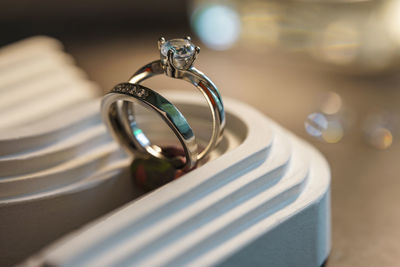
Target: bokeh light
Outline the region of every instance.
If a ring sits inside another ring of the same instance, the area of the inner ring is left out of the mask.
[[[216,50],[222,50],[227,49],[233,45],[237,40],[239,38],[241,25],[239,16],[232,7],[218,4],[209,4],[204,6],[200,6],[192,15],[192,22],[194,29],[204,44],[209,47]]]
[[[338,93],[332,91],[325,94],[324,95],[321,102],[320,110],[324,113],[330,115],[336,114],[337,113],[341,110],[342,106],[342,99]]]
[[[357,56],[360,45],[360,35],[359,31],[352,23],[345,21],[336,21],[329,24],[324,31],[323,31],[319,49],[320,49],[320,54],[322,59],[328,62],[340,65],[349,64],[354,61]]]
[[[343,126],[342,125],[339,120],[333,119],[332,119],[328,121],[328,125],[327,129],[322,132],[322,140],[328,143],[337,143],[343,138],[344,134]]]
[[[365,0],[327,1],[286,1],[270,0],[266,1],[254,0],[243,1],[229,0],[220,1],[216,0],[201,1],[195,0],[191,14],[194,29],[205,44],[211,48],[220,50],[229,48],[236,42],[241,41],[242,44],[259,45],[264,48],[277,47],[297,53],[303,53],[349,74],[361,74],[380,73],[400,65],[400,55],[399,51],[400,41],[400,0],[369,1]]]
[[[398,0],[393,0],[391,1],[387,1],[385,5],[384,4],[383,12],[385,15],[385,20],[390,36],[393,40],[399,44],[400,44],[400,1]]]
[[[322,136],[322,132],[326,130],[328,127],[328,122],[326,118],[323,114],[319,113],[313,113],[309,115],[308,116],[304,124],[307,132],[311,136],[320,138]]]
[[[393,140],[393,136],[391,131],[388,129],[381,127],[377,127],[379,128],[372,129],[369,133],[368,140],[370,144],[374,147],[378,149],[385,149],[389,148],[392,144]]]
[[[307,118],[305,122],[305,128],[307,133],[311,136],[321,141],[332,144],[337,143],[342,139],[344,135],[344,131],[343,126],[340,120],[340,117],[336,116],[328,116],[321,113],[311,113]]]
[[[248,40],[247,44],[251,44],[254,42],[261,42],[272,46],[278,44],[280,33],[280,28],[279,24],[280,16],[279,5],[278,5],[272,1],[255,1],[257,2],[250,3],[241,10],[242,23],[241,34],[241,38]]]
[[[368,144],[375,148],[380,149],[385,149],[389,148],[392,144],[394,139],[395,132],[397,128],[398,121],[398,117],[396,114],[386,110],[378,110],[371,113],[367,115],[363,125],[363,130],[365,138]]]
[[[342,140],[344,136],[345,128],[350,123],[346,110],[343,105],[342,97],[338,93],[331,91],[323,93],[319,103],[318,104],[318,108],[319,112],[310,114],[307,118],[306,123],[306,130],[308,134],[314,137],[323,142],[332,144],[337,143]],[[316,129],[318,129],[320,133],[315,134]],[[320,125],[316,128],[315,125]]]

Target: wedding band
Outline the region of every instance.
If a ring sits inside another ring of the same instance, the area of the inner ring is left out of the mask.
[[[158,47],[160,51],[160,59],[152,62],[142,67],[129,79],[129,83],[135,84],[139,84],[143,81],[153,76],[161,74],[165,74],[170,77],[178,79],[182,79],[191,83],[199,89],[204,96],[210,108],[212,117],[212,132],[211,137],[206,147],[197,155],[197,160],[203,159],[218,143],[221,140],[225,125],[225,115],[223,103],[219,91],[213,82],[204,74],[195,68],[193,64],[200,50],[200,48],[192,43],[189,36],[184,39],[173,39],[166,42],[164,38],[160,38],[158,42]],[[134,122],[134,117],[133,104],[125,103],[118,107],[118,113],[123,119],[126,131],[130,124]]]
[[[190,170],[196,166],[198,153],[194,133],[185,118],[175,106],[162,96],[153,90],[137,84],[125,83],[121,83],[115,87],[102,98],[101,109],[102,118],[113,136],[125,149],[128,153],[137,156],[141,153],[145,158],[149,154],[155,157],[166,160],[171,161],[176,168],[181,168],[184,170]],[[185,155],[186,160],[183,167],[181,160],[174,158],[172,159],[165,156],[161,148],[151,144],[149,140],[137,124],[133,114],[127,116],[130,123],[128,132],[122,118],[118,112],[119,105],[125,103],[138,103],[147,107],[159,114],[173,131],[182,145]]]

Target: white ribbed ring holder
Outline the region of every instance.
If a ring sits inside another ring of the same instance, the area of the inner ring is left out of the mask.
[[[10,266],[44,247],[42,251],[21,264],[29,266],[179,266],[185,265],[200,266],[218,265],[225,266],[320,266],[328,256],[330,245],[329,167],[324,159],[317,151],[252,108],[239,102],[224,98],[227,122],[224,138],[220,144],[198,168],[178,179],[144,196],[142,191],[132,183],[128,170],[131,161],[107,133],[99,115],[100,105],[98,94],[101,90],[87,80],[82,71],[74,66],[72,58],[63,52],[60,42],[46,37],[34,37],[0,49],[0,265]],[[209,112],[200,95],[161,92],[172,102],[178,106],[193,128],[201,147],[209,140],[210,126]],[[177,142],[170,129],[151,113],[138,109],[138,121],[154,143]],[[113,210],[113,212],[80,229],[79,227]],[[73,230],[77,230],[46,247],[51,242]],[[124,207],[114,210],[129,201]]]
[[[224,140],[211,155],[209,161],[195,170],[131,203],[58,241],[25,263],[29,265],[46,264],[53,266],[211,266],[321,266],[326,259],[330,249],[330,172],[326,160],[313,148],[249,106],[233,100],[225,99],[227,122]],[[194,128],[200,127],[209,120],[206,106],[198,105],[199,97],[180,93],[170,93],[165,96],[178,106]],[[196,137],[207,139],[206,134],[196,131]]]

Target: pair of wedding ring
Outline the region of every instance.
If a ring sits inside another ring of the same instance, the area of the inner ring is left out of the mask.
[[[225,116],[223,103],[218,89],[208,77],[196,69],[193,64],[201,49],[192,43],[190,37],[182,39],[174,39],[167,41],[163,38],[159,38],[158,45],[160,53],[160,60],[153,61],[139,69],[127,82],[116,85],[112,90],[103,97],[101,108],[102,118],[116,141],[129,153],[137,157],[150,156],[169,161],[176,167],[187,171],[193,169],[199,160],[203,159],[220,142],[225,125]],[[202,92],[210,108],[212,117],[212,134],[207,146],[200,152],[192,129],[183,115],[171,102],[155,91],[141,85],[142,81],[159,74],[164,74],[175,79],[182,79],[191,83]],[[186,159],[183,161],[164,153],[162,148],[151,143],[143,131],[137,125],[133,106],[138,103],[145,106],[158,114],[172,130],[181,143]]]

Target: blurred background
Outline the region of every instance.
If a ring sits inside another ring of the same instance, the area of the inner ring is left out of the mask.
[[[396,205],[400,202],[399,126],[400,78],[400,0],[385,1],[337,0],[292,1],[264,0],[163,1],[85,0],[55,1],[1,0],[0,5],[0,46],[34,35],[48,35],[59,39],[81,68],[106,91],[117,83],[124,81],[138,68],[158,57],[157,40],[161,35],[168,39],[190,35],[203,50],[195,64],[219,86],[222,96],[239,99],[251,105],[298,135],[312,143],[327,157],[332,169],[332,251],[326,266],[396,266],[400,260],[400,214]],[[193,90],[192,86],[161,77],[153,79],[147,83],[151,88]]]

